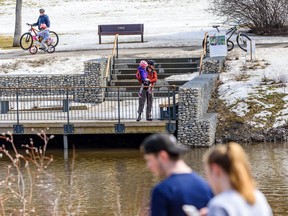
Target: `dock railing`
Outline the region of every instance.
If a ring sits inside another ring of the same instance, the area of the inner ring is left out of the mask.
[[[117,86],[103,87],[99,86],[89,87],[68,87],[46,87],[24,88],[0,88],[0,120],[3,122],[15,122],[18,126],[24,121],[52,121],[62,121],[68,124],[76,120],[87,121],[118,121],[119,124],[123,121],[136,121],[139,102],[138,93],[140,86]],[[175,86],[154,86],[153,93],[154,96],[152,110],[152,120],[176,120],[177,116],[177,110],[175,98],[176,94]],[[145,119],[146,106],[143,111],[144,121]]]

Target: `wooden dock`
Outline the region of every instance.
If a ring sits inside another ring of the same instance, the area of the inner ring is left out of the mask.
[[[121,125],[124,125],[124,131],[118,132],[114,129],[117,127],[118,121],[105,121],[85,120],[81,120],[70,122],[70,124],[72,127],[71,131],[65,130],[65,125],[67,125],[67,121],[47,121],[41,120],[25,121],[21,121],[21,128],[24,129],[20,132],[18,134],[35,134],[35,131],[39,131],[44,130],[48,134],[58,135],[73,134],[109,134],[122,133],[126,134],[141,133],[162,133],[167,132],[167,126],[170,122],[167,120],[159,120],[147,121],[143,119],[142,121],[136,123],[136,120],[121,120]],[[0,128],[2,133],[5,132],[10,131],[17,134],[17,133],[15,130],[15,122],[7,121],[0,121]],[[175,125],[175,121],[170,120],[171,125]]]

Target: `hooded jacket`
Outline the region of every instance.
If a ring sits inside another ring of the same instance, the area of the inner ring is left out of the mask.
[[[40,31],[40,25],[43,23],[45,23],[48,28],[50,28],[50,21],[48,15],[44,14],[45,15],[40,15],[36,23],[32,24],[32,26],[37,26],[38,24],[38,28]]]

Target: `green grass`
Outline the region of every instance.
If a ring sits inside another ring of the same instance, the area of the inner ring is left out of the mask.
[[[11,36],[4,36],[0,35],[0,49],[5,49],[14,48],[12,47],[13,41],[13,37]]]

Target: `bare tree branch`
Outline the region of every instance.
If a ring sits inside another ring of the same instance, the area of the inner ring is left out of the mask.
[[[250,27],[252,31],[258,34],[272,35],[273,34],[288,34],[288,0],[210,0],[211,3],[208,11],[213,13],[218,16],[227,17],[237,23],[241,24],[245,24]]]

